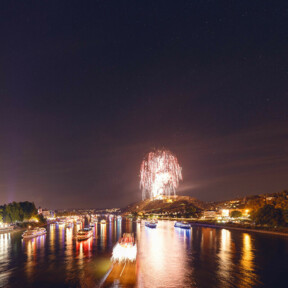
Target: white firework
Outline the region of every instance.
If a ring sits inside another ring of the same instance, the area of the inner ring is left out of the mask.
[[[158,198],[162,196],[170,196],[176,194],[176,189],[179,185],[179,181],[182,180],[182,169],[178,163],[177,157],[173,155],[170,151],[166,150],[157,150],[157,151],[148,153],[143,161],[141,165],[140,174],[140,189],[142,189],[142,200],[146,199],[147,195],[152,199]]]

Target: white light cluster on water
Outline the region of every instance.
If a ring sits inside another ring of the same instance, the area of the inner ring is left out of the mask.
[[[179,181],[182,180],[182,169],[179,165],[177,157],[167,150],[157,150],[157,151],[148,153],[141,165],[140,174],[140,189],[142,189],[142,201],[148,197],[151,199],[160,198],[158,197],[176,195],[176,189],[179,185]]]
[[[132,262],[136,260],[137,252],[137,247],[136,245],[128,244],[122,245],[118,243],[117,243],[113,249],[111,261],[114,262],[123,262],[130,261]]]

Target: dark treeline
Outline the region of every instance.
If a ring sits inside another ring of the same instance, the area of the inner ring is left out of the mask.
[[[34,218],[38,220],[41,220],[37,212],[38,212],[36,208],[34,203],[26,201],[24,202],[14,202],[0,206],[0,221],[2,221],[5,223],[14,223],[19,222],[28,221],[32,218]]]
[[[287,210],[281,209],[269,204],[267,204],[252,213],[251,214],[251,219],[258,225],[271,226],[275,227],[280,226],[287,226],[286,222],[288,221],[287,216]]]

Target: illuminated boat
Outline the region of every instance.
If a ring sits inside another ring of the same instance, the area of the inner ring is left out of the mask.
[[[73,223],[70,222],[66,223],[66,228],[72,228],[72,224]]]
[[[135,242],[134,234],[132,233],[124,233],[123,236],[114,247],[113,249],[111,261],[114,262],[124,262],[128,261],[132,262],[136,261],[137,251],[137,246]]]
[[[154,221],[146,221],[145,224],[146,227],[152,228],[156,228],[157,227],[157,223]]]
[[[122,218],[119,214],[117,217],[117,220],[122,220]]]
[[[1,226],[1,223],[0,226],[0,232],[4,232],[13,230],[14,228],[14,226],[9,225],[5,225],[5,224]]]
[[[29,230],[28,230],[23,233],[22,236],[23,239],[29,239],[40,236],[45,235],[47,232],[45,228],[37,228]]]
[[[66,223],[63,221],[59,221],[58,223],[59,227],[60,225],[64,225]]]
[[[185,222],[175,222],[174,227],[179,228],[186,229],[190,229],[191,227],[191,225],[189,223]]]
[[[137,223],[141,223],[141,219],[137,219],[136,221]]]
[[[106,221],[107,220],[103,219],[99,222],[102,224],[106,224]]]
[[[76,237],[78,241],[89,239],[93,234],[93,233],[91,228],[83,228],[85,229],[81,229],[77,232],[77,236]]]
[[[81,225],[82,223],[82,221],[78,220],[76,222],[77,225]]]

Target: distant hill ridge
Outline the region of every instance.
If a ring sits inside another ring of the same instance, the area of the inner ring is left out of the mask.
[[[288,194],[287,190],[282,190],[284,191],[274,193],[254,195],[248,195],[244,197],[235,198],[230,200],[215,202],[205,202],[189,196],[173,196],[169,198],[165,198],[160,200],[152,200],[148,199],[131,204],[122,210],[123,214],[129,214],[134,212],[141,213],[168,213],[193,211],[200,212],[204,210],[212,210],[226,208],[249,208],[256,209],[266,204],[271,204],[278,208],[288,209]]]
[[[149,213],[166,212],[170,213],[192,209],[195,210],[200,211],[208,208],[208,204],[197,199],[189,196],[172,196],[172,197],[159,200],[152,200],[148,199],[131,204],[126,208],[123,211],[124,214],[127,214],[135,212]]]

